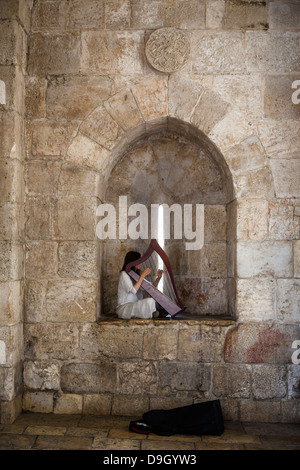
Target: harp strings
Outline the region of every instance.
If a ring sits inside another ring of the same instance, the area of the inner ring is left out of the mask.
[[[172,300],[177,303],[176,297],[174,292],[172,283],[167,269],[163,263],[164,268],[163,269],[164,274],[162,279],[158,285],[158,289],[166,295]],[[142,269],[149,267],[151,270],[150,283],[155,281],[157,272],[159,264],[158,258],[161,259],[157,253],[153,252],[149,258],[142,264]]]

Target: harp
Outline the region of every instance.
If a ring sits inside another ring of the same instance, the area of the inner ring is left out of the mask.
[[[163,250],[155,239],[152,239],[149,246],[144,255],[137,260],[128,264],[125,268],[125,270],[129,275],[133,279],[137,282],[140,276],[131,268],[137,265],[142,264],[142,271],[148,267],[151,269],[151,274],[156,277],[157,269],[163,269],[163,275],[158,287],[153,286],[148,280],[144,279],[141,286],[157,303],[173,317],[183,310],[185,308],[178,296],[170,263],[165,251]]]

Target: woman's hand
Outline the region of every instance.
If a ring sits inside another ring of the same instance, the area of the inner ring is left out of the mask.
[[[160,280],[163,274],[163,270],[159,269],[157,272],[157,278]]]
[[[146,268],[142,273],[141,276],[145,277],[151,273],[151,269],[150,268]]]

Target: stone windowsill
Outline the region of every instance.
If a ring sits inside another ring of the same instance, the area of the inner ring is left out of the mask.
[[[187,313],[179,314],[174,318],[169,319],[167,318],[153,318],[149,319],[133,318],[129,320],[122,319],[117,317],[117,315],[102,315],[98,321],[98,323],[118,323],[123,324],[134,323],[132,324],[149,323],[160,324],[161,322],[166,323],[177,321],[184,322],[190,324],[204,324],[212,326],[228,326],[236,323],[235,319],[229,316],[215,315],[194,315]]]

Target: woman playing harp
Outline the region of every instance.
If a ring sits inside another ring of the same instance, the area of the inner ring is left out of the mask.
[[[126,254],[120,275],[118,287],[118,305],[116,310],[118,317],[123,319],[138,318],[148,319],[160,315],[156,311],[156,302],[152,297],[143,299],[143,295],[141,288],[142,283],[146,276],[150,274],[151,270],[147,268],[141,271],[141,265],[137,265],[132,268],[139,276],[139,280],[135,281],[129,276],[125,270],[126,266],[130,263],[136,261],[141,257],[140,253],[133,251],[131,251]],[[156,288],[162,276],[162,270],[157,270],[157,279],[152,283]]]

